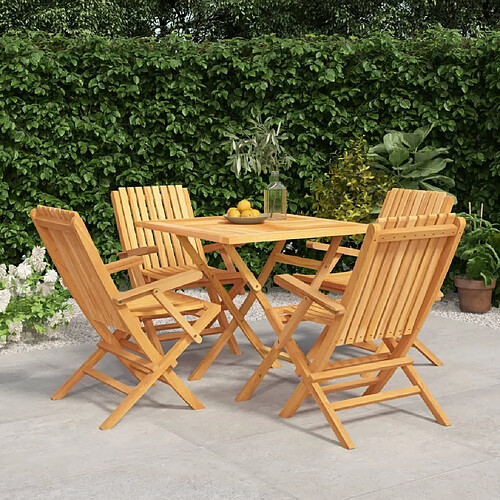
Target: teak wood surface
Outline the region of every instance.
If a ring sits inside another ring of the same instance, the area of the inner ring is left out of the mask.
[[[188,380],[198,380],[203,376],[239,326],[251,344],[262,357],[266,356],[270,348],[264,345],[244,318],[256,299],[260,303],[272,327],[278,332],[282,325],[262,289],[277,262],[281,262],[302,267],[332,271],[335,253],[327,252],[322,262],[281,253],[287,240],[326,237],[333,237],[332,242],[338,246],[343,236],[364,234],[368,226],[364,224],[354,223],[304,216],[288,215],[286,220],[267,220],[261,224],[251,225],[242,225],[232,224],[223,217],[208,217],[168,221],[145,221],[135,223],[138,227],[175,234],[184,248],[198,268],[212,284],[224,306],[232,314],[232,319],[228,326],[212,346],[207,354],[190,376]],[[238,270],[250,292],[239,309],[233,302],[234,296],[226,291],[216,272],[208,266],[205,260],[192,243],[193,236],[222,244],[232,263]],[[259,276],[255,276],[238,253],[237,247],[243,244],[274,240],[275,245]],[[285,353],[279,353],[278,357],[289,362],[289,356]],[[279,367],[279,361],[275,360],[271,366]]]
[[[140,255],[144,257],[140,265],[141,272],[146,281],[152,281],[176,275],[197,268],[193,261],[176,236],[162,231],[154,231],[137,226],[136,222],[160,219],[170,220],[189,219],[194,217],[193,211],[188,190],[180,185],[163,185],[159,186],[131,187],[121,187],[110,193],[123,252],[118,253],[120,258]],[[243,281],[227,256],[222,245],[203,246],[198,237],[189,239],[191,244],[196,249],[199,256],[206,261],[205,252],[219,251],[226,265],[226,269],[211,268],[223,285],[233,285],[232,296],[243,291]],[[212,302],[216,303],[220,302],[211,282],[202,276],[200,279],[188,284],[183,288],[206,288]],[[221,311],[218,317],[219,326],[208,325],[201,335],[220,334],[228,325],[226,315]],[[242,353],[233,335],[228,342],[229,349],[235,354]],[[175,339],[177,334],[169,332],[158,335],[161,341]],[[137,281],[132,274],[130,278],[133,286],[137,286]]]
[[[125,394],[125,398],[101,425],[101,429],[111,429],[157,381],[167,384],[193,409],[202,409],[203,405],[174,372],[178,358],[192,342],[202,342],[201,334],[208,324],[212,323],[221,310],[219,305],[170,291],[189,284],[201,278],[203,273],[194,269],[148,284],[141,280],[140,266],[144,257],[132,256],[105,266],[81,218],[76,212],[43,206],[39,206],[31,212],[32,220],[65,284],[83,312],[100,337],[96,350],[54,394],[51,399],[61,399],[86,375],[91,377]],[[135,387],[127,385],[93,368],[107,353],[113,354],[138,381]],[[160,317],[173,319],[172,327],[181,331],[175,336],[176,341],[168,351],[164,352],[151,319]],[[138,281],[138,287],[121,293],[115,286],[110,274],[127,269]],[[186,316],[196,318],[187,320]]]
[[[453,258],[465,224],[465,220],[447,213],[422,216],[381,218],[369,227],[351,277],[341,300],[334,300],[320,292],[320,286],[331,269],[329,265],[320,269],[309,285],[290,275],[275,276],[275,282],[303,299],[299,304],[276,308],[272,312],[279,323],[279,328],[275,328],[278,337],[273,346],[237,397],[238,402],[249,399],[284,348],[295,367],[301,381],[279,415],[286,418],[293,416],[307,396],[313,397],[342,445],[350,449],[355,447],[336,411],[413,395],[420,395],[438,422],[443,425],[450,425],[449,420],[418,374],[408,354],[430,311]],[[336,346],[373,342],[380,339],[387,348],[387,352],[338,361],[330,361]],[[305,354],[293,339],[293,334],[302,321],[313,321],[325,326],[310,350]],[[399,389],[382,391],[399,367],[412,385]],[[333,402],[328,399],[327,394],[346,391],[366,387],[363,395]],[[338,250],[338,242],[333,240],[325,254],[331,256],[330,265]],[[350,380],[329,384],[328,380],[345,379]]]
[[[426,215],[441,213],[451,213],[455,199],[443,192],[416,190],[394,188],[388,192],[380,211],[379,218]],[[352,270],[347,272],[333,273],[326,277],[323,281],[320,288],[327,291],[343,294],[352,275]],[[436,366],[441,366],[443,363],[430,349],[417,339],[413,347],[419,351]],[[379,353],[388,351],[384,343],[377,345],[374,341],[358,346]],[[359,250],[340,246],[336,259],[337,263],[343,255],[358,256]],[[328,244],[313,242],[307,242],[307,247],[319,250],[328,251]],[[311,283],[315,275],[299,274],[293,275],[305,283]],[[440,300],[443,295],[439,292],[436,300]]]
[[[153,230],[168,232],[178,236],[195,237],[227,245],[238,245],[250,243],[278,241],[293,239],[301,239],[342,236],[360,234],[364,234],[366,230],[366,224],[356,223],[298,215],[288,215],[286,220],[267,220],[260,224],[250,225],[241,225],[231,223],[222,216],[207,217],[179,220],[137,222],[136,226]]]

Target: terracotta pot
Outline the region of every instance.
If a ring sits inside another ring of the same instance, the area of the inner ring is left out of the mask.
[[[488,287],[486,287],[483,280],[475,280],[467,278],[463,276],[456,276],[454,279],[454,283],[458,290],[460,309],[465,312],[484,313],[490,310],[493,290],[496,284],[496,279],[493,279],[492,284]]]

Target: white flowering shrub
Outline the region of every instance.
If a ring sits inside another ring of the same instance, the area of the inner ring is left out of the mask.
[[[32,332],[45,333],[51,336],[60,324],[67,324],[72,314],[72,307],[68,300],[71,296],[60,279],[58,273],[51,268],[45,258],[46,254],[45,247],[34,247],[29,257],[24,257],[22,262],[17,266],[0,264],[0,345],[8,340],[21,340],[23,334],[28,335]]]

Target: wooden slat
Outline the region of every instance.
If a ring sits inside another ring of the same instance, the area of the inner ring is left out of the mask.
[[[180,216],[177,204],[176,204],[174,199],[171,197],[175,196],[175,190],[174,186],[161,186],[160,189],[162,196],[163,203],[166,211],[169,222],[173,222]],[[175,236],[171,236],[171,239],[176,261],[177,265],[185,265],[184,252],[178,240]],[[144,222],[136,225],[143,226]],[[161,230],[161,228],[157,228],[155,229]]]
[[[138,201],[136,191],[132,186],[126,189],[131,216],[134,222],[142,220]],[[147,241],[146,237],[145,228],[138,228],[136,231],[137,246],[141,247],[145,247],[150,245]],[[144,261],[145,268],[149,268],[153,267],[152,262],[151,255],[146,255]]]
[[[154,220],[159,217],[156,208],[152,194],[151,187],[136,187],[136,193],[139,204],[142,220]],[[146,240],[150,246],[156,246],[159,250],[151,254],[151,259],[152,265],[155,269],[161,265],[161,260],[158,253],[161,249],[161,244],[159,244],[162,240],[160,233],[149,230],[145,230]]]
[[[373,372],[395,367],[405,366],[413,363],[412,358],[408,357],[402,357],[404,358],[388,359],[383,361],[373,362],[368,362],[364,364],[360,364],[338,368],[331,369],[311,374],[311,379],[314,381],[320,381],[348,377],[350,376],[368,372]]]
[[[409,396],[420,394],[421,391],[419,387],[411,386],[411,387],[382,392],[375,394],[357,397],[346,400],[331,403],[331,408],[336,411],[353,408],[365,405],[380,402],[387,401]]]
[[[176,265],[176,263],[171,238],[169,233],[154,231],[155,237],[159,247],[160,266],[164,267]],[[151,204],[155,206],[158,219],[166,219],[167,217],[162,197],[159,186],[151,186],[151,196],[153,199]]]
[[[364,378],[335,384],[327,385],[321,387],[322,391],[326,394],[336,392],[341,392],[361,387],[367,386],[379,381],[379,378],[375,376],[375,377]]]
[[[322,262],[317,260],[290,255],[282,254],[278,257],[277,262],[283,263],[295,266],[318,270],[321,266]]]
[[[146,363],[145,359],[139,356],[117,346],[103,341],[99,341],[97,346],[107,352],[112,353],[119,357],[127,360],[142,364]]]
[[[97,370],[90,368],[88,368],[83,370],[85,374],[125,394],[129,394],[133,388],[113,378]]]
[[[457,228],[446,225],[436,225],[431,228],[427,227],[422,227],[416,228],[412,231],[408,231],[407,228],[396,228],[392,230],[385,231],[380,236],[378,242],[384,242],[403,241],[421,239],[426,239],[430,237],[437,238],[453,236],[457,234]]]
[[[122,205],[121,190],[111,192],[111,198],[119,235],[120,241],[122,246],[122,250],[126,251],[135,248],[130,238],[129,232],[132,231],[135,237],[135,228],[132,223],[132,227],[128,227],[127,221],[125,215],[124,208]]]
[[[184,199],[184,203],[187,209],[187,214],[188,212],[187,218],[194,218],[194,214],[189,192],[187,188],[183,188]],[[191,240],[193,245],[197,250],[200,256],[204,257],[206,252],[207,252],[204,248],[202,244],[200,239],[194,239],[196,240]]]

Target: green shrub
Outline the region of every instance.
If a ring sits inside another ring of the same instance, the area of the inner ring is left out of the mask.
[[[333,162],[329,170],[317,184],[314,191],[315,200],[312,207],[318,216],[322,217],[355,222],[369,222],[374,218],[373,214],[383,203],[386,193],[394,185],[391,177],[379,170],[372,168],[367,162],[367,148],[365,139],[357,139],[351,143],[347,149]]]
[[[408,130],[427,124],[434,126],[427,143],[447,147],[453,161],[443,172],[455,179],[460,211],[468,200],[484,204],[491,220],[500,220],[500,192],[497,188],[500,171],[500,82],[500,34],[495,32],[476,38],[463,38],[455,32],[441,30],[412,40],[396,40],[383,33],[363,40],[313,36],[301,40],[266,38],[196,44],[188,40],[168,37],[160,41],[149,39],[107,39],[96,37],[70,38],[46,35],[8,36],[0,37],[0,262],[14,261],[40,240],[29,218],[29,210],[39,203],[77,210],[83,217],[103,256],[120,250],[110,200],[110,191],[120,186],[181,183],[190,189],[196,215],[220,214],[243,197],[259,202],[268,179],[249,172],[236,179],[225,165],[228,156],[224,143],[228,134],[243,136],[253,115],[272,116],[286,124],[287,138],[283,145],[295,160],[291,168],[279,174],[288,190],[288,204],[290,213],[312,213],[312,198],[305,196],[327,169],[331,152],[343,150],[353,137],[364,135],[370,145],[379,143],[387,129]],[[265,248],[251,258],[254,270],[267,257]]]

